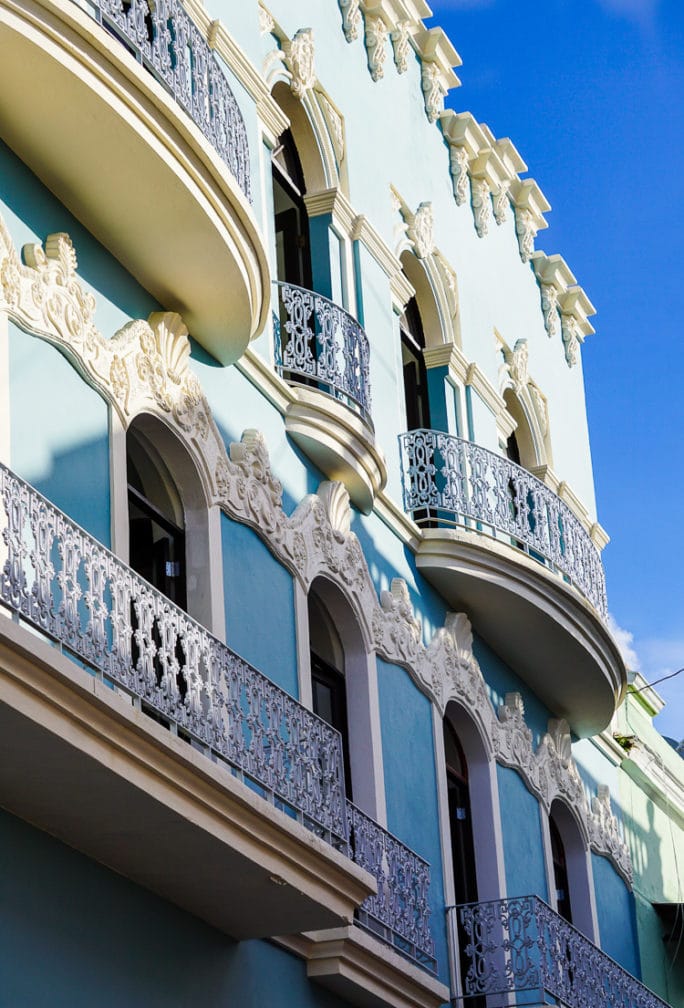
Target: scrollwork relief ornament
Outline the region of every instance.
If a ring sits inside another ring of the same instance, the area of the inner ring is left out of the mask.
[[[375,634],[381,638],[383,652],[391,653],[405,663],[414,660],[421,647],[421,624],[415,617],[406,582],[399,577],[392,580],[390,590],[381,591],[380,606],[374,624]]]
[[[452,144],[450,150],[450,169],[452,174],[454,195],[455,201],[458,206],[462,205],[467,201],[469,180],[468,169],[469,158],[468,153],[465,147]]]
[[[421,84],[424,97],[425,108],[428,119],[431,123],[436,122],[440,115],[444,110],[444,101],[446,92],[441,81],[439,67],[433,62],[422,61]]]
[[[624,878],[631,884],[633,875],[631,859],[628,846],[621,834],[620,827],[617,817],[612,813],[609,788],[605,785],[600,785],[596,796],[592,798],[589,822],[589,832],[591,845],[596,851],[605,855],[615,862]]]
[[[260,34],[263,35],[272,33],[275,27],[275,22],[273,17],[263,4],[258,4],[258,13]]]
[[[368,66],[372,79],[376,82],[384,76],[384,65],[386,61],[388,30],[383,18],[366,15],[365,20],[365,44],[367,52]]]
[[[343,31],[347,42],[350,43],[354,41],[358,38],[361,15],[359,7],[359,0],[339,0],[339,4],[342,15],[342,20]]]
[[[507,362],[511,379],[513,382],[515,391],[519,394],[524,391],[527,387],[529,379],[528,369],[529,359],[529,348],[527,338],[521,338],[516,341],[513,351],[507,355]]]
[[[498,707],[498,719],[501,727],[497,735],[497,757],[499,761],[510,767],[526,766],[529,772],[533,754],[533,744],[532,733],[525,721],[523,700],[519,692],[506,693],[504,704]]]
[[[410,22],[406,20],[400,20],[390,35],[392,41],[395,65],[399,74],[405,73],[408,68],[408,60],[411,49],[410,40]]]
[[[422,202],[417,209],[407,228],[407,235],[413,243],[416,256],[420,259],[425,258],[432,253],[434,246],[433,232],[434,216],[431,202]]]
[[[568,366],[572,368],[578,364],[580,354],[581,332],[578,322],[574,315],[561,313],[561,321],[562,337],[564,346],[565,358]]]
[[[558,299],[558,292],[556,288],[553,284],[541,284],[541,304],[543,315],[545,328],[549,338],[557,337],[559,326]]]
[[[506,182],[501,185],[493,196],[493,213],[495,221],[497,225],[502,225],[507,219],[509,204],[509,190],[510,182]]]
[[[475,227],[477,235],[481,238],[487,235],[491,218],[492,203],[489,185],[485,178],[471,178],[471,202],[474,218]]]
[[[286,57],[287,65],[291,75],[291,80],[290,84],[292,92],[297,98],[303,98],[304,94],[314,86],[315,80],[315,74],[314,63],[315,55],[312,29],[306,28],[298,30],[287,48]]]
[[[537,228],[535,224],[534,217],[529,209],[516,207],[515,212],[515,218],[516,234],[518,239],[520,258],[523,263],[528,263],[534,251],[534,243],[537,233]]]
[[[321,92],[318,97],[329,131],[337,160],[341,161],[344,156],[344,128],[342,116],[326,95]]]

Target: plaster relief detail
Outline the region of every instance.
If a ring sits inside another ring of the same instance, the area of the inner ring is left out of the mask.
[[[450,148],[450,170],[452,175],[454,196],[456,204],[460,206],[467,202],[469,178],[468,173],[468,153],[465,147],[457,146],[452,144]]]
[[[344,34],[347,42],[350,43],[354,41],[358,38],[361,19],[359,4],[359,0],[339,0],[339,4],[342,15],[342,25]]]
[[[507,221],[509,204],[509,192],[510,182],[504,182],[497,190],[493,197],[493,213],[496,224],[500,225]]]
[[[434,249],[433,229],[434,219],[433,211],[431,202],[422,202],[417,209],[414,216],[408,221],[407,234],[409,238],[413,243],[416,256],[420,259],[424,259],[432,253]]]
[[[492,203],[489,185],[485,178],[471,178],[471,202],[474,218],[475,227],[478,237],[482,238],[488,233],[492,210]]]
[[[397,24],[390,37],[392,41],[395,65],[399,74],[403,74],[407,71],[409,63],[408,63],[411,50],[410,39],[410,22],[406,20],[401,20]]]
[[[313,31],[309,28],[299,29],[286,49],[286,63],[291,75],[291,89],[293,94],[300,99],[314,86],[315,80]]]
[[[550,339],[558,336],[559,326],[558,297],[558,292],[556,288],[553,284],[547,284],[541,283],[541,304],[544,320],[545,329]]]
[[[365,43],[367,52],[368,66],[372,79],[377,82],[384,76],[384,66],[387,56],[387,48],[388,30],[383,18],[367,15],[365,19]]]
[[[259,4],[258,9],[259,27],[261,35],[272,33],[275,27],[275,22],[273,17],[263,4]]]
[[[250,526],[307,591],[319,573],[340,587],[355,611],[367,650],[405,669],[442,715],[449,701],[461,703],[474,717],[492,758],[515,769],[547,810],[557,796],[566,801],[584,827],[592,849],[609,858],[626,880],[632,878],[629,854],[604,789],[589,803],[572,755],[571,738],[565,721],[552,721],[537,750],[525,722],[522,698],[510,693],[496,714],[473,648],[472,630],[466,614],[451,612],[426,647],[405,581],[393,579],[390,590],[377,593],[359,540],[351,530],[348,491],[337,482],[323,482],[317,493],[306,496],[290,516],[283,509],[283,487],[272,471],[265,436],[255,429],[245,430],[240,441],[226,447],[199,382],[192,369],[187,330],[179,314],[166,312],[153,313],[147,321],[134,319],[107,340],[94,325],[95,300],[76,278],[77,258],[68,235],[57,234],[24,249],[25,266],[20,260],[0,219],[0,309],[16,322],[27,340],[37,335],[59,349],[82,376],[115,410],[126,428],[142,411],[156,415],[177,435],[194,459],[209,501],[235,520]]]
[[[523,263],[529,262],[531,256],[534,251],[534,242],[537,234],[537,230],[534,217],[530,210],[525,208],[516,208],[515,213],[515,218],[516,234],[518,239],[520,258]]]
[[[578,363],[580,354],[580,344],[583,338],[578,321],[574,315],[570,315],[565,313],[561,313],[561,327],[566,361],[569,367],[573,367]]]
[[[423,61],[421,75],[421,84],[424,97],[426,114],[430,122],[436,122],[444,108],[444,100],[447,95],[441,80],[440,70],[437,64],[433,62]]]
[[[506,358],[508,366],[509,374],[516,392],[519,395],[524,392],[528,385],[529,379],[528,369],[529,359],[529,350],[527,338],[522,338],[517,340],[513,350],[510,354],[506,353]]]

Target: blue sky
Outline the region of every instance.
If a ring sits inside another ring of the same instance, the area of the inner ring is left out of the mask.
[[[561,253],[596,307],[595,334],[584,343],[583,356],[599,519],[612,538],[604,554],[610,608],[624,645],[630,647],[649,681],[684,665],[684,414],[681,291],[684,284],[684,5],[683,0],[430,0],[436,23],[444,28],[464,62],[457,72],[463,85],[451,92],[447,104],[459,111],[470,111],[499,137],[510,136],[553,208],[536,244],[548,254]],[[684,673],[657,689],[669,703],[656,722],[662,732],[679,739],[684,735]]]

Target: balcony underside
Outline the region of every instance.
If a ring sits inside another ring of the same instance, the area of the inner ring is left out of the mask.
[[[239,940],[342,925],[352,919],[354,909],[374,888],[374,879],[343,855],[268,803],[230,773],[131,705],[130,699],[85,672],[32,632],[0,615],[0,804],[6,809]]]
[[[449,991],[441,982],[422,969],[408,962],[405,958],[369,933],[356,925],[327,931],[309,933],[287,939],[279,939],[280,943],[306,960],[308,977],[331,991],[345,1001],[360,1008],[436,1008],[449,1000]]]
[[[471,531],[426,529],[417,552],[417,564],[423,575],[436,587],[454,609],[467,611],[474,627],[500,657],[528,684],[541,701],[557,716],[566,718],[579,737],[595,735],[608,725],[627,682],[624,665],[614,640],[594,610],[574,588],[543,566],[514,547]]]
[[[292,439],[325,475],[328,479],[343,482],[353,502],[363,513],[370,513],[376,495],[384,488],[387,477],[385,460],[375,441],[374,432],[362,418],[330,395],[304,386],[297,386],[297,400],[288,406],[286,414],[286,430]]]
[[[193,336],[223,364],[236,360],[263,326],[268,310],[269,274],[265,251],[249,203],[224,163],[182,108],[124,47],[70,0],[0,0],[0,122],[3,139],[40,179],[83,224],[166,309],[181,312]]]

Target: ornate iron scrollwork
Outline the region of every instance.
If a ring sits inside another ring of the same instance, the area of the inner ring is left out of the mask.
[[[441,432],[429,430],[414,430],[400,436],[405,510],[412,513],[428,510],[440,524],[476,528],[482,532],[509,537],[509,542],[550,566],[577,587],[605,620],[607,616],[604,572],[599,552],[586,531],[569,507],[544,484],[524,468],[501,456],[469,441]]]

